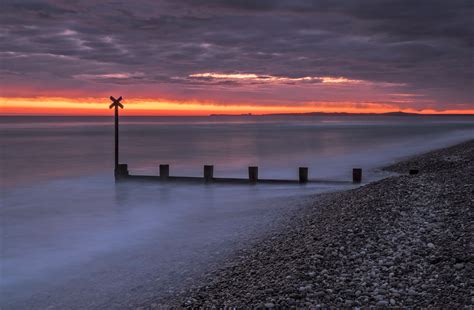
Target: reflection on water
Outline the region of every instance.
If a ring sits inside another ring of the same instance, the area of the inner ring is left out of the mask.
[[[2,223],[0,303],[7,308],[44,308],[54,305],[60,308],[95,308],[115,302],[123,306],[178,287],[188,278],[205,270],[211,262],[265,231],[278,216],[295,208],[289,197],[333,190],[330,186],[294,186],[290,185],[263,186],[140,184],[114,184],[112,176],[113,154],[113,127],[110,118],[14,118],[0,118],[2,152],[1,161],[3,190],[0,212]],[[121,121],[121,161],[129,164],[132,172],[157,174],[158,163],[171,163],[171,173],[178,175],[201,175],[203,164],[214,164],[216,176],[246,176],[246,166],[259,165],[261,177],[297,177],[297,166],[309,166],[311,177],[349,179],[352,166],[361,166],[369,178],[376,177],[368,170],[401,157],[474,137],[474,118],[410,118],[326,117],[213,118],[126,118]]]
[[[474,117],[427,117],[423,118],[401,117],[315,117],[243,117],[237,118],[205,117],[178,118],[174,117],[142,118],[123,118],[121,128],[121,161],[129,164],[131,171],[156,175],[159,162],[171,164],[171,173],[178,175],[202,175],[202,165],[209,164],[215,165],[216,176],[246,176],[246,166],[259,165],[261,177],[295,177],[297,166],[308,166],[313,177],[324,178],[328,177],[343,178],[349,176],[350,169],[354,166],[373,167],[381,162],[448,143],[453,143],[472,136]],[[112,118],[64,118],[52,117],[48,118],[2,117],[0,121],[2,144],[2,169],[4,185],[12,186],[37,182],[52,178],[97,174],[110,174],[112,170],[113,125]]]

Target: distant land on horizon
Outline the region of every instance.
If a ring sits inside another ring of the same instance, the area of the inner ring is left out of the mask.
[[[258,114],[247,113],[243,114],[210,114],[209,117],[224,117],[247,116],[373,116],[434,116],[471,116],[474,114],[427,114],[397,111],[398,112],[373,113],[361,113],[339,112],[318,112],[296,113],[280,113]]]
[[[474,114],[465,113],[463,114],[438,114],[434,113],[430,114],[396,111],[398,112],[370,113],[337,112],[323,112],[289,113],[278,113],[256,114],[251,113],[233,114],[219,114],[197,115],[119,115],[122,118],[151,117],[149,118],[158,117],[201,117],[260,117],[283,116],[326,116],[330,117],[334,116],[383,116],[419,117],[430,116],[461,116],[472,117]],[[65,117],[63,118],[89,117],[93,118],[98,117],[110,117],[107,115],[70,115],[50,114],[52,115],[45,114],[41,115],[29,114],[0,114],[0,118],[21,117],[43,118],[46,117]]]

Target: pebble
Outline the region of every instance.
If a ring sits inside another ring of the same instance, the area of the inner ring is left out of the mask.
[[[299,291],[302,292],[306,292],[312,289],[312,285],[305,285],[307,286],[303,286],[299,288]]]
[[[377,302],[376,305],[378,306],[385,307],[383,306],[388,306],[388,302],[385,300],[381,300]]]
[[[408,290],[408,295],[412,296],[416,296],[418,294],[415,290],[411,289]]]
[[[460,270],[464,268],[464,264],[462,263],[458,263],[454,265],[454,267],[456,270]]]
[[[382,295],[376,295],[375,298],[376,300],[380,301],[384,300],[385,297]]]

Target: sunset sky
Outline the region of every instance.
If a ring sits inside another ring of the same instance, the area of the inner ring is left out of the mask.
[[[1,61],[0,114],[79,115],[108,115],[109,95],[124,97],[125,115],[205,115],[213,113],[293,113],[317,111],[336,112],[377,112],[400,111],[430,113],[474,113],[473,72],[474,56],[474,0],[444,0],[252,0],[72,1],[68,0],[32,1],[3,0],[0,9]]]

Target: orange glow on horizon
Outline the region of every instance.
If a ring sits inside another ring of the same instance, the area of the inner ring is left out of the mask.
[[[123,102],[126,108],[120,114],[127,116],[205,116],[211,114],[244,114],[251,113],[256,115],[261,114],[296,113],[323,112],[331,113],[335,112],[358,113],[381,113],[401,111],[409,113],[432,114],[474,114],[474,110],[445,110],[441,111],[429,109],[419,110],[398,108],[395,104],[373,103],[325,102],[310,102],[305,104],[285,105],[254,105],[246,103],[238,104],[227,104],[198,101],[188,101],[184,102],[158,99],[125,98]],[[108,108],[110,103],[108,98],[80,98],[74,99],[68,98],[48,97],[26,98],[12,98],[0,97],[0,115],[85,115],[89,116],[112,115]]]

